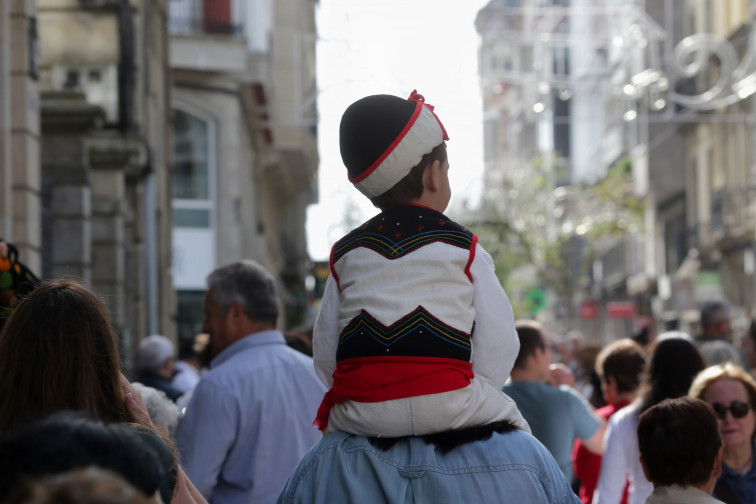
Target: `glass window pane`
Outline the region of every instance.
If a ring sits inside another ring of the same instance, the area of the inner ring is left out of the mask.
[[[182,199],[209,200],[209,135],[207,123],[197,117],[177,109],[173,111],[173,156],[174,198]]]
[[[173,227],[180,227],[203,228],[210,228],[210,212],[206,209],[190,209],[174,208],[173,213]]]

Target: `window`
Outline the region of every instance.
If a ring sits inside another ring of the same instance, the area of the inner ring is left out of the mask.
[[[216,198],[214,189],[215,171],[214,123],[182,109],[173,109],[173,201],[172,240],[173,244],[172,273],[175,288],[179,292],[205,290],[205,277],[216,266],[215,207]]]
[[[210,212],[211,208],[210,185],[210,143],[209,126],[207,122],[180,109],[175,109],[173,113],[173,182],[174,214],[173,223],[175,227],[205,228],[211,227]]]

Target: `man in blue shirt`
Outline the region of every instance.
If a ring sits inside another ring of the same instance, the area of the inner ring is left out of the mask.
[[[288,347],[282,334],[275,329],[278,310],[273,278],[259,265],[251,261],[241,261],[217,269],[209,275],[204,307],[205,315],[202,331],[208,333],[214,357],[207,372],[196,387],[176,437],[184,469],[200,492],[213,504],[271,503],[275,501],[291,471],[303,456],[320,438],[320,433],[312,424],[325,389],[315,373],[312,358]]]
[[[536,321],[521,320],[516,322],[515,326],[520,342],[520,350],[511,373],[511,381],[502,388],[515,402],[530,426],[533,434],[551,452],[568,481],[572,479],[571,458],[572,448],[575,440],[580,439],[589,451],[599,454],[603,453],[603,438],[606,422],[595,414],[594,410],[579,393],[567,385],[552,386],[547,383],[550,375],[550,366],[552,359],[549,342],[540,325]]]

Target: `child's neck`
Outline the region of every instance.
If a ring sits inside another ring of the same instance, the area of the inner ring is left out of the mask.
[[[436,198],[434,193],[429,194],[426,190],[419,198],[417,198],[409,202],[409,204],[423,206],[437,211],[442,214],[446,209],[447,205],[441,202]]]

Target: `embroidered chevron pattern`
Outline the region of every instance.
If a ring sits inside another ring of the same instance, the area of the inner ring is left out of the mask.
[[[365,247],[374,251],[389,259],[397,259],[423,246],[436,242],[440,242],[466,249],[470,249],[473,242],[469,233],[445,229],[440,229],[418,233],[402,240],[394,240],[384,235],[373,233],[366,233],[351,237],[347,237],[338,243],[334,251],[334,261],[336,261],[350,250],[361,247]]]
[[[471,351],[470,334],[455,329],[439,320],[426,311],[422,306],[418,306],[414,311],[389,326],[384,325],[373,317],[364,309],[345,327],[340,336],[337,359],[352,357],[376,355],[406,355],[418,355],[444,357],[469,360]]]

